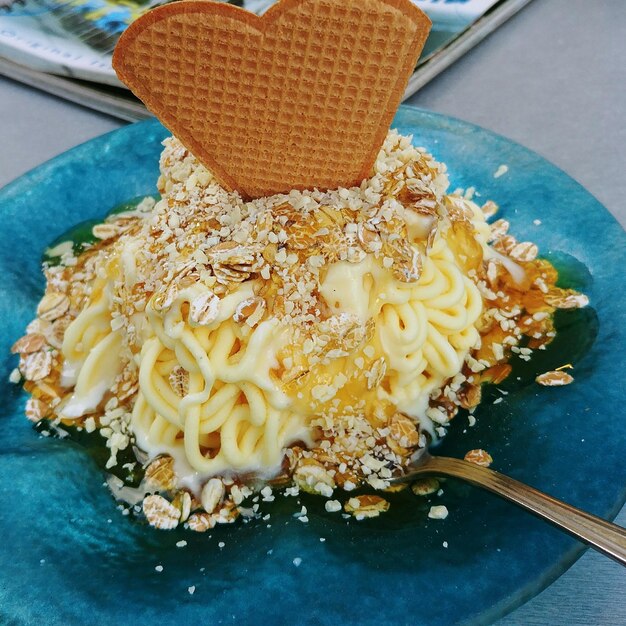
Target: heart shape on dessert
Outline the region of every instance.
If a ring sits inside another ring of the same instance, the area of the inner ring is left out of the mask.
[[[124,32],[114,52],[113,65],[119,77],[216,177],[220,183],[250,199],[296,189],[325,189],[357,185],[368,176],[429,32],[431,20],[408,0],[281,0],[261,17],[231,5],[204,0],[185,0],[154,9],[135,22]]]

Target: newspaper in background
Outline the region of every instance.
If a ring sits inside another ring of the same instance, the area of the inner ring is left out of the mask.
[[[111,66],[111,53],[120,34],[131,22],[161,0],[0,0],[0,73],[17,80],[95,109],[130,120],[141,119],[149,115],[141,103],[120,83]],[[405,97],[409,96],[453,62],[531,0],[411,0],[431,16],[433,27],[415,72],[410,80]],[[269,0],[229,0],[230,2],[261,14],[275,2]]]

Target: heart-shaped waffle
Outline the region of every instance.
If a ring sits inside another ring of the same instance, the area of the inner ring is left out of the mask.
[[[154,9],[132,24],[122,36],[114,53],[113,65],[119,77],[193,154],[211,170],[222,185],[251,199],[296,189],[326,189],[359,184],[369,173],[430,30],[430,19],[408,0],[281,0],[260,17],[231,5],[203,0],[185,0]]]

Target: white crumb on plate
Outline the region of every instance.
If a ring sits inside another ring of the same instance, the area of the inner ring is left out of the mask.
[[[193,586],[189,586],[187,590],[190,595],[193,595],[196,589],[195,585],[191,585]]]
[[[218,544],[218,546],[220,549],[224,547],[225,545],[226,544],[222,541],[221,540]]]
[[[337,500],[327,500],[325,504],[325,510],[330,513],[335,512],[341,511],[342,508],[341,503]]]
[[[442,545],[443,545],[444,548],[448,548],[448,544],[449,545],[447,541],[444,541]]]
[[[472,200],[475,196],[479,196],[481,195],[477,192],[475,187],[471,186],[466,189],[466,190],[462,191],[462,194],[464,198],[468,200]]]
[[[71,254],[73,250],[73,245],[72,241],[65,241],[53,247],[47,248],[45,252],[46,256],[53,257],[62,256],[67,254]]]
[[[539,219],[536,219],[532,221],[535,226],[540,226],[542,223],[543,222]]]
[[[11,372],[9,376],[9,382],[14,383],[12,384],[17,384],[20,382],[21,378],[21,374],[18,368],[14,368]]]
[[[502,176],[507,173],[509,169],[507,165],[503,164],[501,164],[496,171],[493,176],[494,178],[498,178]]]
[[[293,564],[296,566],[294,567],[299,567],[302,562],[302,558],[298,557],[297,557],[293,559]]]
[[[174,545],[179,548],[185,547],[187,544],[188,543],[184,540],[180,540]]]
[[[96,423],[94,418],[92,417],[88,417],[85,421],[84,426],[85,424],[85,429],[87,433],[91,433],[95,431],[96,429]]]
[[[443,505],[436,505],[431,507],[428,513],[428,517],[431,519],[436,519],[441,520],[446,519],[449,513],[447,507]]]
[[[155,565],[155,570],[160,573],[161,572],[162,572],[164,568],[163,567],[162,565],[157,565],[156,567]]]

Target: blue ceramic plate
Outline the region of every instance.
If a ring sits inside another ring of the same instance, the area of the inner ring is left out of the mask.
[[[40,437],[22,416],[25,395],[6,381],[16,361],[8,349],[32,317],[43,287],[39,261],[45,245],[80,221],[105,215],[113,206],[133,197],[154,192],[160,143],[167,133],[158,123],[151,121],[129,126],[78,147],[27,174],[0,192],[0,378],[2,386],[0,437],[1,514],[0,519],[0,622],[14,624],[261,624],[413,624],[488,623],[530,598],[562,573],[580,554],[582,546],[548,525],[494,497],[451,480],[444,484],[444,494],[429,501],[400,493],[387,516],[359,523],[328,515],[316,498],[301,500],[310,509],[308,525],[292,518],[300,506],[293,498],[277,497],[269,520],[218,528],[203,536],[184,531],[159,532],[121,514],[103,483],[103,474],[90,454],[75,443]],[[533,239],[562,270],[565,282],[589,294],[593,308],[559,315],[560,339],[528,367],[520,363],[504,388],[510,392],[502,403],[491,404],[500,393],[489,389],[475,428],[469,428],[466,417],[458,416],[440,452],[457,456],[477,446],[490,450],[498,469],[598,515],[613,518],[626,498],[623,458],[626,447],[626,423],[614,413],[625,397],[621,368],[625,348],[623,270],[626,265],[624,232],[604,208],[576,182],[535,154],[499,136],[457,120],[403,106],[393,124],[447,163],[453,187],[475,186],[482,198],[497,200],[519,240]],[[546,389],[531,382],[534,374],[570,361],[575,362],[575,385]],[[445,521],[427,520],[426,511],[434,501],[445,503],[451,513]],[[501,163],[509,166],[507,175],[493,178]],[[184,538],[187,547],[175,547]]]

